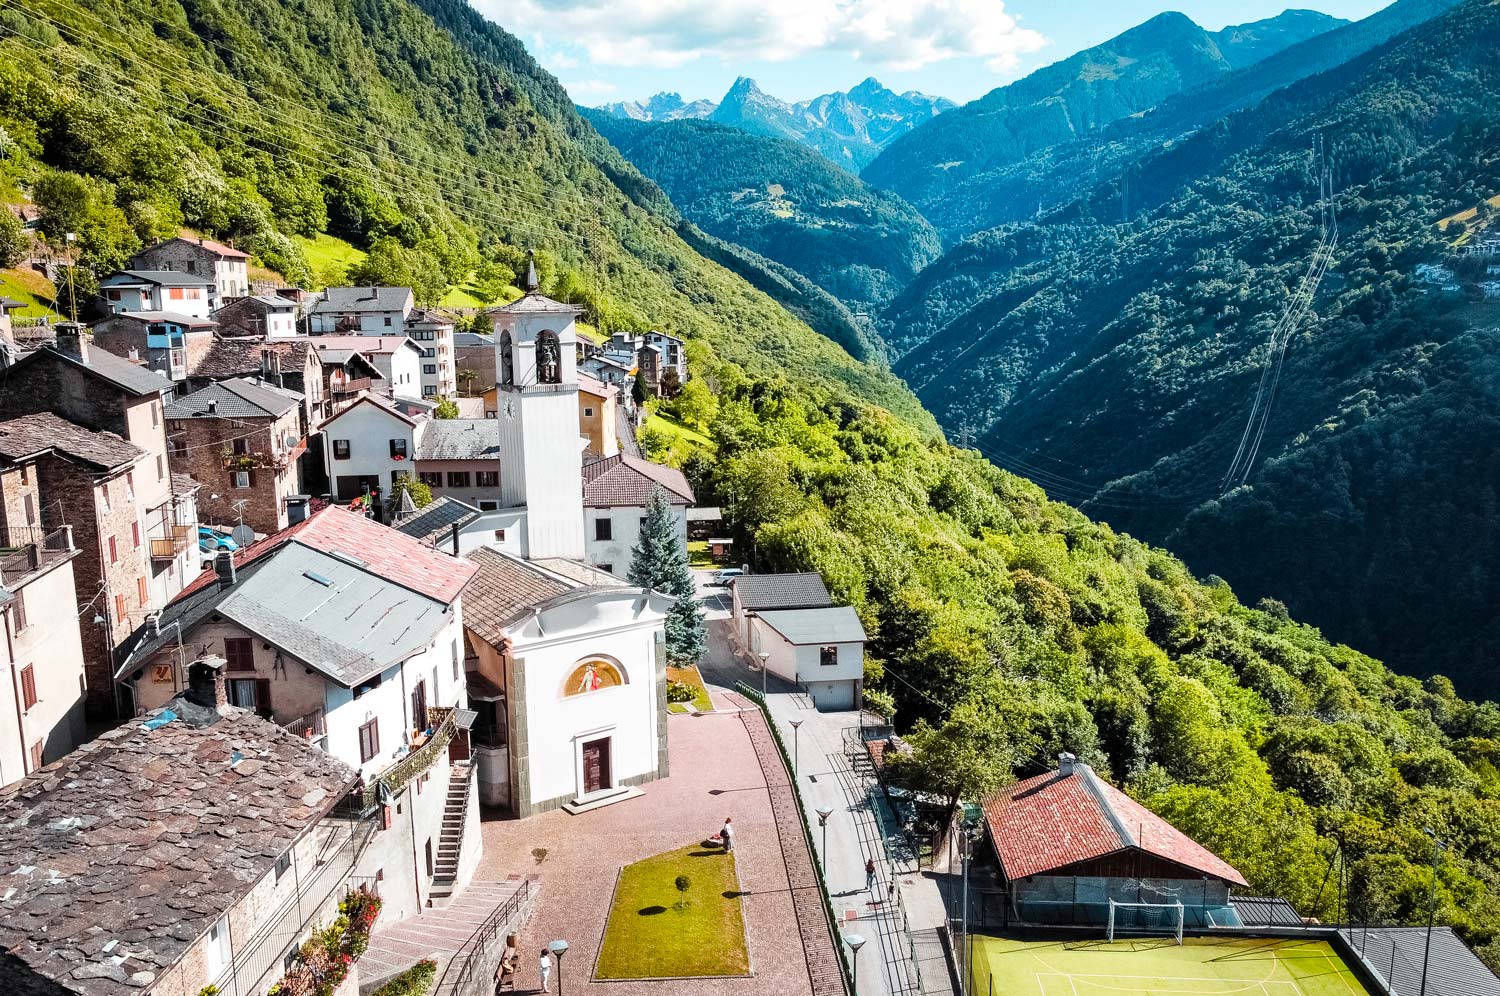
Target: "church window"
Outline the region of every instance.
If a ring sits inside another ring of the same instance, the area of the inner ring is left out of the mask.
[[[626,684],[619,666],[603,659],[593,658],[584,661],[577,665],[569,676],[563,690],[564,697],[572,697]]]

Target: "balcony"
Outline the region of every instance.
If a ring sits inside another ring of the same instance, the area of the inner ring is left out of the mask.
[[[190,499],[176,497],[147,512],[147,534],[150,556],[154,560],[172,560],[195,545],[197,541],[196,506]]]
[[[447,707],[428,707],[428,715],[433,733],[419,742],[377,777],[365,790],[365,805],[372,808],[379,800],[381,787],[391,796],[399,794],[410,782],[429,768],[438,760],[447,756],[448,746],[457,730],[455,710]]]
[[[71,526],[62,526],[52,530],[35,527],[20,527],[0,528],[0,585],[17,588],[27,577],[41,572],[74,553]]]
[[[303,739],[325,751],[327,750],[327,732],[325,722],[325,715],[323,709],[319,708],[308,714],[284,725],[283,729],[292,734]]]
[[[167,537],[151,537],[150,542],[150,555],[153,560],[172,560],[189,548],[192,543],[193,526],[173,525],[165,527],[168,532]]]
[[[370,391],[372,387],[372,378],[353,378],[331,379],[329,387],[330,394],[336,396],[355,394]]]

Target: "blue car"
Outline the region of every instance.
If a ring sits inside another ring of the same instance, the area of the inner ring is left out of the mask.
[[[238,544],[229,536],[205,526],[200,526],[198,531],[200,552],[209,556],[215,555],[218,551],[223,550],[234,552],[239,549]]]

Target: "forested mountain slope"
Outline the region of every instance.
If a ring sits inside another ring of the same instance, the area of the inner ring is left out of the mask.
[[[1212,35],[1178,12],[1163,13],[1097,46],[1078,53],[938,117],[893,143],[861,172],[869,183],[897,192],[920,209],[949,240],[989,226],[972,219],[970,188],[982,192],[989,175],[1042,150],[1095,132],[1115,120],[1147,110],[1167,97],[1226,75],[1249,58],[1338,25],[1339,20],[1290,11],[1265,22],[1241,26]],[[1232,40],[1240,35],[1259,39],[1255,47],[1238,51]],[[1216,37],[1230,47],[1229,55],[1219,48]]]
[[[870,309],[884,304],[941,252],[937,234],[915,209],[894,195],[874,189],[813,151],[793,141],[753,135],[723,125],[687,120],[657,124],[614,119],[596,111],[585,115],[638,168],[661,187],[685,216],[709,233],[748,248],[801,273],[852,308]]]
[[[931,791],[973,796],[1071,749],[1241,868],[1257,889],[1288,896],[1310,915],[1332,914],[1332,891],[1321,888],[1336,839],[1343,841],[1354,915],[1420,921],[1427,906],[1428,826],[1450,843],[1436,885],[1440,922],[1452,922],[1494,962],[1500,919],[1500,707],[1461,700],[1444,679],[1418,682],[1292,621],[1274,601],[1248,608],[1223,583],[1199,583],[1175,558],[1050,501],[1037,487],[941,441],[927,416],[880,371],[858,364],[676,236],[670,204],[587,125],[514,39],[453,0],[423,0],[431,18],[403,0],[308,0],[295,9],[270,2],[95,0],[85,4],[20,0],[0,11],[0,194],[35,199],[47,233],[81,232],[86,266],[110,267],[137,242],[183,222],[251,247],[260,261],[296,268],[286,233],[336,230],[396,260],[454,271],[513,259],[506,246],[539,245],[550,291],[581,301],[606,324],[687,332],[694,373],[670,411],[712,442],[683,460],[703,503],[723,504],[740,542],[761,569],[822,569],[836,595],[856,606],[871,636],[870,686],[917,748],[907,775]]]
[[[1444,261],[1447,243],[1433,223],[1500,191],[1499,5],[1473,0],[1339,68],[1291,86],[1162,153],[1141,167],[1140,194],[1161,205],[1125,225],[1100,224],[1115,211],[1117,192],[1107,188],[1044,224],[983,232],[930,266],[885,315],[896,346],[921,342],[897,367],[949,427],[975,427],[983,450],[1135,533],[1168,542],[1199,571],[1218,573],[1249,593],[1282,597],[1295,613],[1415,674],[1446,673],[1474,694],[1492,694],[1500,596],[1500,522],[1492,514],[1500,487],[1500,387],[1493,355],[1500,344],[1500,312],[1473,289],[1474,302],[1418,280],[1418,264]],[[1319,222],[1312,148],[1320,138],[1327,148],[1341,231],[1332,266],[1287,347],[1249,485],[1219,495],[1258,390],[1272,332],[1313,256]]]
[[[1144,113],[1121,117],[1095,132],[1041,149],[1019,160],[1004,163],[946,191],[939,205],[928,209],[952,229],[951,238],[1004,224],[1032,220],[1052,213],[1096,186],[1107,185],[1116,198],[1102,218],[1119,220],[1140,212],[1146,203],[1143,184],[1157,179],[1141,168],[1165,147],[1179,143],[1197,131],[1299,80],[1335,68],[1453,7],[1460,0],[1398,0],[1359,21],[1333,28],[1226,75],[1165,99]]]

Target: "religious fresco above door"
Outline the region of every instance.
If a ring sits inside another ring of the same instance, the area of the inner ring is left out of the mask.
[[[607,688],[623,685],[625,681],[618,666],[608,661],[596,658],[586,660],[578,665],[568,678],[563,690],[563,697],[569,697],[585,694]]]

